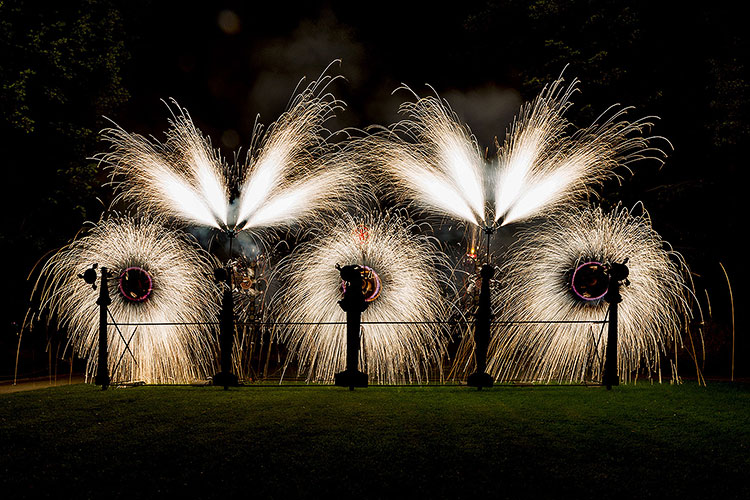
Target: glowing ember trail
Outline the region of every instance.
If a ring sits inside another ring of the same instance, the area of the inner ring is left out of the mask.
[[[86,375],[93,378],[98,351],[97,293],[78,276],[94,263],[108,269],[111,275],[110,298],[110,323],[187,323],[191,324],[122,326],[110,326],[108,331],[109,369],[114,381],[142,381],[148,383],[185,383],[206,378],[213,373],[216,348],[212,326],[203,323],[216,321],[218,309],[218,291],[211,279],[215,262],[190,236],[163,228],[161,221],[123,216],[113,216],[91,226],[88,233],[57,252],[43,267],[37,286],[41,291],[41,311],[47,311],[49,318],[57,317],[61,328],[67,329],[74,352],[88,360]]]
[[[561,213],[542,224],[524,232],[506,256],[501,281],[493,301],[498,306],[496,321],[601,321],[606,319],[608,304],[602,299],[608,286],[603,266],[629,258],[629,285],[621,287],[622,301],[619,305],[618,371],[621,380],[629,380],[636,371],[643,368],[652,376],[660,369],[660,357],[664,355],[668,346],[681,342],[680,333],[684,321],[691,316],[690,305],[691,292],[686,283],[688,270],[681,256],[670,248],[653,229],[649,214],[634,215],[623,207],[607,214],[599,207]],[[488,371],[499,380],[583,381],[600,379],[606,341],[606,328],[600,324],[580,323],[494,325],[488,357]]]
[[[345,369],[346,326],[316,323],[346,322],[345,313],[337,303],[343,297],[341,277],[335,266],[355,264],[365,266],[363,290],[370,306],[362,315],[362,347],[360,365],[369,375],[371,381],[382,383],[415,382],[427,381],[431,368],[439,369],[445,352],[446,337],[439,325],[428,323],[447,319],[449,305],[443,294],[445,287],[452,286],[440,277],[439,269],[447,269],[445,258],[428,238],[418,234],[405,218],[389,213],[383,216],[371,215],[359,218],[345,215],[322,230],[280,264],[277,274],[283,280],[282,287],[272,301],[273,318],[279,322],[277,336],[289,349],[288,365],[296,361],[299,374],[311,381],[332,381],[335,373]],[[365,324],[391,321],[403,324]]]

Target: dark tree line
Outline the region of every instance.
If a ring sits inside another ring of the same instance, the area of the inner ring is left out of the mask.
[[[122,19],[116,7],[108,1],[38,2],[16,0],[0,2],[0,135],[3,141],[2,166],[4,173],[2,181],[0,243],[5,258],[3,263],[6,286],[2,290],[3,315],[0,348],[2,352],[2,376],[7,375],[15,354],[16,333],[27,307],[32,283],[26,280],[35,263],[49,251],[59,247],[74,236],[85,220],[98,218],[102,206],[96,199],[105,196],[100,188],[104,178],[92,156],[98,152],[98,132],[105,124],[104,118],[128,100],[128,93],[122,82],[122,71],[128,57]]]

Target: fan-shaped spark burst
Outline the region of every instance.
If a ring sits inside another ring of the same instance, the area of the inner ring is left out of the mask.
[[[112,144],[112,150],[101,158],[111,167],[113,178],[121,178],[118,184],[119,196],[142,210],[178,219],[195,225],[212,227],[220,229],[228,227],[229,209],[229,183],[228,172],[222,158],[195,126],[186,110],[179,108],[172,118],[165,143],[136,134],[131,134],[120,128],[111,128],[104,131],[103,137]]]
[[[488,356],[488,372],[502,381],[517,379],[575,381],[600,378],[606,344],[606,325],[586,323],[546,324],[502,324],[513,321],[603,321],[607,318],[608,303],[603,300],[584,300],[570,285],[575,270],[586,262],[611,263],[628,259],[630,285],[621,287],[622,301],[619,305],[618,371],[621,378],[627,380],[642,367],[651,372],[659,369],[660,354],[664,354],[667,345],[679,342],[682,322],[690,316],[690,290],[685,281],[687,269],[682,257],[671,249],[653,229],[647,212],[637,216],[623,207],[606,214],[600,207],[565,212],[521,234],[518,241],[509,251],[501,271],[504,278],[494,299],[497,316]]]
[[[508,132],[506,140],[498,149],[498,163],[486,163],[479,145],[467,126],[462,124],[447,103],[432,95],[402,104],[401,111],[409,116],[388,132],[364,140],[365,149],[372,163],[379,165],[385,176],[397,184],[396,196],[402,201],[414,201],[421,206],[481,226],[503,225],[539,215],[553,208],[558,209],[572,204],[586,195],[591,187],[614,175],[614,167],[647,157],[653,157],[662,152],[648,147],[648,139],[639,135],[652,124],[645,120],[629,122],[622,119],[627,109],[615,110],[608,118],[603,115],[589,127],[568,134],[571,125],[563,116],[571,104],[570,97],[576,89],[577,80],[564,89],[561,78],[545,89],[538,97],[523,107]]]
[[[77,276],[94,263],[109,270],[110,323],[177,323],[173,325],[157,325],[119,326],[120,333],[111,325],[108,332],[108,362],[113,381],[143,381],[148,383],[185,382],[207,378],[212,372],[216,351],[212,326],[205,323],[216,321],[218,312],[218,291],[211,279],[214,267],[213,259],[191,238],[179,232],[168,230],[156,220],[125,216],[113,216],[92,225],[88,234],[74,241],[54,255],[43,267],[37,286],[41,288],[42,310],[48,309],[50,317],[58,316],[60,327],[67,329],[73,349],[88,361],[87,376],[94,376],[98,351],[98,290],[94,290]],[[127,279],[141,279],[150,284],[151,292],[139,291],[138,283],[127,285]],[[124,271],[134,268],[130,275]],[[129,341],[128,352],[124,341]]]
[[[314,381],[329,381],[346,366],[346,326],[314,323],[346,322],[346,314],[337,303],[342,297],[342,281],[336,265],[357,264],[371,268],[379,278],[380,292],[362,315],[362,347],[360,362],[372,381],[387,383],[422,381],[427,379],[430,367],[439,366],[445,351],[446,339],[440,326],[431,322],[447,319],[448,307],[443,288],[452,285],[440,278],[439,269],[446,268],[445,258],[428,238],[416,233],[403,217],[390,213],[384,215],[371,215],[359,218],[347,215],[332,223],[317,237],[302,245],[281,264],[277,272],[283,280],[282,288],[272,302],[273,316],[278,323],[280,341],[287,343],[289,351],[287,365],[296,359],[299,373]],[[368,322],[402,322],[402,324],[365,324]],[[284,323],[309,323],[288,325]]]
[[[340,207],[341,202],[351,197],[355,183],[342,183],[341,179],[351,175],[346,161],[339,161],[327,140],[329,133],[323,125],[344,105],[325,90],[335,78],[325,75],[299,92],[292,100],[287,111],[264,133],[262,126],[256,123],[245,163],[230,168],[211,145],[210,141],[197,130],[186,110],[178,108],[173,117],[164,143],[116,128],[106,129],[103,136],[112,144],[112,150],[101,159],[112,168],[113,179],[118,179],[119,197],[133,203],[138,207],[192,224],[226,230],[259,230],[265,227],[290,225]]]

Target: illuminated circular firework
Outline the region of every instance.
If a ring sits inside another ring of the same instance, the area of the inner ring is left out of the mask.
[[[153,289],[153,280],[150,274],[146,270],[139,267],[129,267],[120,274],[118,280],[118,285],[121,295],[126,299],[135,302],[143,302],[149,298]]]
[[[628,380],[642,368],[651,376],[661,371],[660,361],[668,346],[681,341],[680,332],[684,321],[690,317],[690,290],[686,284],[687,268],[681,256],[670,248],[653,229],[649,214],[634,215],[623,207],[606,214],[600,207],[562,213],[550,220],[525,231],[508,253],[502,271],[501,285],[493,298],[497,324],[493,328],[488,357],[488,371],[499,380],[548,380],[571,381],[596,380],[601,378],[607,332],[606,325],[591,323],[504,324],[504,322],[563,321],[605,321],[609,305],[604,299],[609,285],[607,265],[629,259],[629,283],[621,287],[622,301],[619,305],[618,371],[622,380]]]
[[[444,255],[438,251],[430,239],[421,235],[404,217],[391,213],[358,217],[345,214],[295,250],[277,269],[276,274],[282,282],[280,290],[271,301],[272,317],[278,323],[277,336],[289,349],[287,366],[296,361],[299,375],[311,381],[332,381],[335,373],[345,369],[346,352],[346,314],[338,304],[342,297],[341,276],[335,265],[361,265],[365,279],[362,287],[370,306],[362,313],[362,350],[360,354],[360,369],[368,373],[371,381],[381,383],[418,382],[429,379],[431,369],[439,371],[445,351],[446,337],[440,326],[431,322],[447,319],[450,305],[444,296],[444,288],[451,286],[438,270],[448,268]],[[377,322],[396,322],[382,325]]]
[[[378,298],[381,288],[381,282],[379,277],[373,269],[367,266],[361,266],[362,284],[362,291],[365,302],[371,302]],[[342,291],[342,297],[346,290],[346,282],[343,280],[341,285]]]
[[[98,352],[98,300],[100,277],[96,279],[97,290],[93,290],[79,275],[96,263],[98,274],[103,266],[109,273],[108,287],[111,300],[109,322],[120,326],[109,326],[108,336],[110,376],[116,381],[143,381],[149,383],[183,383],[205,378],[213,374],[216,351],[213,326],[205,323],[216,321],[218,311],[218,292],[210,277],[215,266],[211,257],[189,236],[167,229],[157,221],[139,217],[113,216],[91,225],[87,234],[61,249],[43,267],[37,286],[41,291],[42,304],[40,310],[48,310],[50,317],[58,317],[60,327],[66,329],[74,350],[88,361],[87,376],[95,375]]]
[[[593,301],[603,299],[609,288],[609,276],[606,268],[602,263],[593,261],[587,261],[575,267],[571,280],[571,289],[578,298],[587,301]]]

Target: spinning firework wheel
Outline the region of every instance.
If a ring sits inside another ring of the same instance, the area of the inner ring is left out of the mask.
[[[212,372],[216,351],[214,325],[218,307],[218,290],[210,279],[216,263],[190,236],[164,228],[160,220],[137,217],[113,216],[92,225],[89,232],[57,253],[45,264],[38,282],[42,295],[42,310],[49,309],[50,316],[58,315],[61,326],[70,331],[72,349],[88,360],[87,374],[90,378],[96,370],[98,326],[92,319],[96,316],[96,294],[78,277],[84,263],[98,263],[100,268],[108,268],[110,277],[108,321],[121,326],[110,325],[108,329],[108,368],[114,380],[154,383],[183,383],[204,379]],[[95,274],[86,281],[95,283],[96,271],[89,269],[85,275]]]
[[[607,339],[602,321],[606,319],[613,298],[608,295],[616,291],[622,300],[616,320],[618,333],[616,374],[625,381],[643,368],[648,375],[659,371],[661,359],[668,346],[680,341],[680,330],[691,314],[689,304],[690,291],[685,278],[688,271],[680,255],[672,251],[653,229],[647,213],[635,215],[622,207],[608,213],[599,208],[586,208],[562,213],[522,233],[508,253],[501,269],[503,285],[493,299],[500,307],[489,351],[489,371],[500,380],[580,381],[601,379]],[[543,323],[526,324],[540,319],[549,320]],[[620,291],[618,283],[627,283]]]
[[[437,251],[429,239],[414,233],[414,229],[406,219],[393,213],[367,215],[361,218],[346,215],[314,235],[309,242],[299,246],[275,271],[282,282],[280,290],[272,299],[272,317],[282,325],[277,331],[277,337],[289,348],[288,367],[295,363],[300,376],[312,381],[332,381],[335,373],[345,370],[346,314],[338,304],[346,287],[336,266],[359,265],[361,290],[368,309],[362,313],[362,347],[358,364],[368,373],[371,382],[398,383],[425,380],[432,368],[440,366],[445,350],[446,337],[435,323],[448,317],[449,305],[442,288],[452,286],[435,269],[448,269],[445,256]]]

